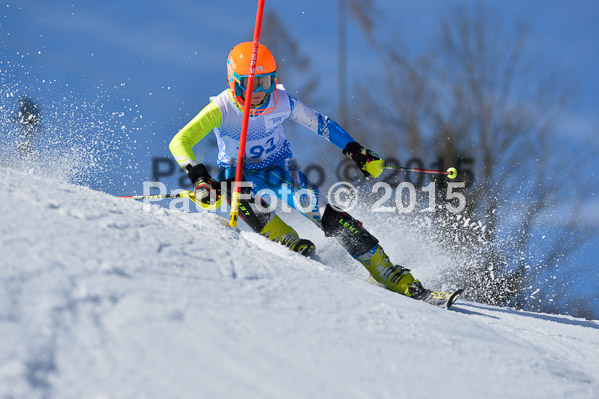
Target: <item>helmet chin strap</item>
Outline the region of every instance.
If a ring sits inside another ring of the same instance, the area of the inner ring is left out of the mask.
[[[252,107],[260,107],[266,103],[270,100],[270,94],[267,94],[260,103],[260,104],[254,106],[253,104]]]
[[[253,106],[251,108],[251,115],[253,116],[260,115],[264,115],[272,112],[277,105],[278,101],[278,93],[276,89],[271,93],[267,94],[259,105]],[[243,104],[245,103],[245,99],[243,95],[238,95],[234,101],[238,109],[243,112]],[[263,109],[259,108],[270,101],[270,96],[273,95],[274,103],[273,107]]]

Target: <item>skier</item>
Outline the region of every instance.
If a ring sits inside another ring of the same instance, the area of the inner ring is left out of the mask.
[[[293,160],[289,141],[285,137],[283,122],[289,118],[326,139],[354,161],[365,176],[378,177],[384,170],[384,160],[374,152],[365,148],[357,142],[335,121],[307,106],[284,89],[277,81],[277,67],[274,57],[265,45],[259,44],[253,93],[246,93],[253,43],[245,42],[237,45],[231,50],[227,60],[227,76],[229,87],[216,96],[185,126],[177,133],[170,143],[169,147],[178,164],[185,170],[194,186],[195,197],[207,205],[221,201],[220,182],[228,182],[226,199],[231,202],[230,185],[234,178],[245,96],[251,95],[251,110],[246,145],[248,149],[243,171],[243,180],[252,183],[251,198],[239,201],[240,216],[254,231],[299,253],[308,256],[316,249],[311,241],[299,238],[298,233],[271,210],[264,212],[265,205],[255,194],[262,189],[270,189],[277,192],[277,196],[317,225],[326,235],[335,237],[351,256],[365,266],[374,279],[393,291],[416,299],[430,293],[412,275],[409,270],[391,262],[376,238],[365,229],[360,221],[327,203],[316,186],[309,186],[305,176]],[[216,179],[212,178],[204,165],[195,159],[193,146],[214,130],[218,144],[218,165],[221,171]],[[294,201],[294,194],[301,190],[311,190],[317,203],[308,210]],[[276,190],[286,183],[293,193],[285,195]]]

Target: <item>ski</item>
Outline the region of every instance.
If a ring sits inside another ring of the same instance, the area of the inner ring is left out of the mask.
[[[426,290],[426,292],[420,296],[414,299],[416,299],[444,309],[449,309],[464,291],[462,288],[454,292],[443,292]]]

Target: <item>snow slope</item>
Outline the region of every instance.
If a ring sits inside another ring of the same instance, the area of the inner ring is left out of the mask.
[[[306,259],[247,231],[236,231],[222,225],[216,215],[179,212],[114,197],[85,188],[0,167],[0,398],[307,398],[599,398],[599,322],[552,315],[536,314],[460,301],[450,312],[387,291],[333,262],[328,266]],[[323,239],[325,258],[347,259],[335,242]]]

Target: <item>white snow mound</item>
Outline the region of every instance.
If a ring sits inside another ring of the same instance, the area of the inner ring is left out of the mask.
[[[1,167],[0,172],[0,398],[277,398],[514,398],[599,398],[599,322],[492,307],[461,301],[450,312],[389,292],[337,267],[326,266],[291,252],[253,233],[235,231],[221,224],[218,217],[209,214],[176,212]]]

